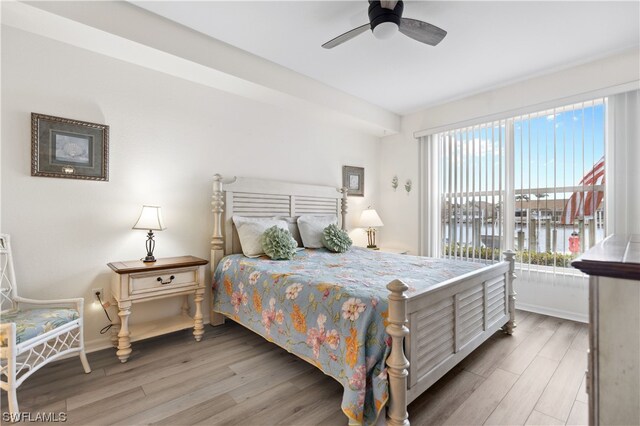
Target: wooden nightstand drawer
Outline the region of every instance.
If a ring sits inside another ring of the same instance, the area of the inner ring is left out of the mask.
[[[198,285],[197,274],[197,267],[190,270],[179,269],[181,270],[169,270],[157,271],[152,273],[138,274],[131,274],[129,284],[129,294],[133,295],[167,289],[176,288],[180,288]]]

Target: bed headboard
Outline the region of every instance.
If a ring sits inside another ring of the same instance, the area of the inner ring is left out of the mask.
[[[213,200],[214,226],[211,253],[211,266],[213,271],[223,256],[234,253],[241,253],[239,241],[232,220],[233,215],[260,217],[270,217],[275,216],[294,217],[306,214],[315,214],[319,215],[334,214],[340,219],[342,229],[346,229],[347,197],[347,189],[328,186],[313,185],[279,181],[250,178],[235,177],[231,179],[225,179],[220,175],[216,174],[213,179]]]

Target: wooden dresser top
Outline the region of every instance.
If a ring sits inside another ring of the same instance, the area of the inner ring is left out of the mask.
[[[589,275],[596,276],[602,276],[635,280],[640,280],[640,234],[632,235],[613,235],[607,238],[586,252],[580,257],[572,262],[572,266]]]
[[[162,258],[158,259],[154,262],[144,262],[140,260],[123,261],[108,263],[108,265],[115,273],[122,274],[143,272],[175,268],[205,265],[209,262],[203,259],[192,256],[179,256],[181,257]]]

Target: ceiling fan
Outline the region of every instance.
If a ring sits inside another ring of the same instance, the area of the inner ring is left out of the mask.
[[[369,0],[369,4],[368,13],[370,22],[349,31],[333,39],[322,45],[323,48],[330,49],[352,39],[370,29],[376,38],[381,39],[386,39],[390,38],[398,31],[409,37],[421,42],[435,47],[448,33],[444,30],[431,24],[418,20],[402,17],[403,9],[403,0]]]

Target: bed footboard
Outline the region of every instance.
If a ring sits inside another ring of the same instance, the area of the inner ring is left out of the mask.
[[[513,282],[516,278],[515,272],[515,252],[509,250],[504,252],[504,256],[505,260],[509,263],[508,282],[508,303],[509,321],[505,324],[504,329],[505,333],[511,335],[514,331],[517,326],[515,318],[515,303],[517,294],[514,289]]]
[[[409,363],[404,351],[404,339],[409,333],[406,311],[408,297],[403,293],[408,290],[408,286],[399,280],[395,280],[386,286],[391,293],[389,297],[389,324],[386,329],[392,340],[391,352],[386,361],[388,367],[389,387],[390,397],[387,412],[387,424],[391,426],[409,426],[407,407],[407,382]]]
[[[389,324],[386,331],[392,338],[391,353],[387,359],[390,393],[389,407],[387,413],[387,420],[390,425],[408,425],[407,405],[416,398],[498,330],[502,329],[508,334],[512,334],[516,326],[515,317],[515,293],[513,289],[515,252],[506,251],[503,262],[489,266],[441,284],[434,289],[408,298],[405,293],[408,287],[399,280],[395,280],[386,287],[390,290],[389,301]]]

